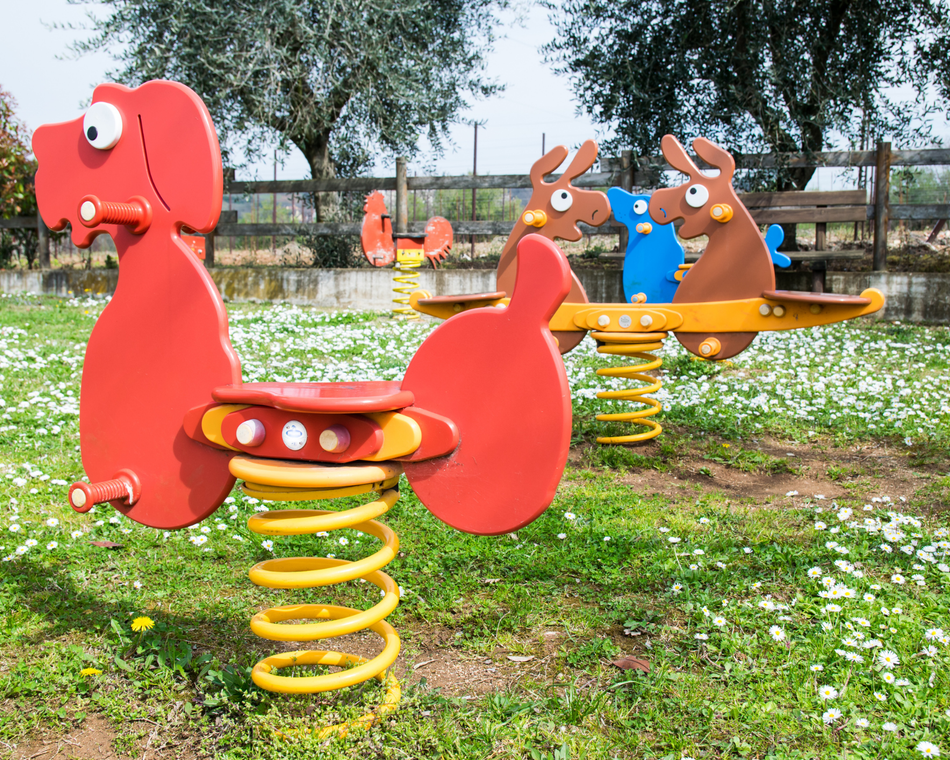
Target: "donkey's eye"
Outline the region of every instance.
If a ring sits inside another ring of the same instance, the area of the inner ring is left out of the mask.
[[[700,208],[708,201],[709,195],[708,189],[704,186],[700,184],[695,184],[688,187],[685,194],[686,203],[693,208]]]
[[[566,211],[572,206],[573,198],[570,192],[566,190],[556,190],[552,196],[550,202],[552,207],[555,211],[562,212]]]
[[[100,150],[108,150],[115,146],[121,137],[123,124],[121,114],[115,106],[109,103],[100,101],[94,104],[87,110],[83,119],[83,131],[87,141],[93,147]]]
[[[636,215],[641,215],[647,212],[648,206],[647,202],[643,200],[637,200],[633,205],[633,210]]]

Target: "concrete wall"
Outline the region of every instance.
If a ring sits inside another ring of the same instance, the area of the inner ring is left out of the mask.
[[[114,292],[118,279],[118,270],[66,270],[8,271],[0,270],[0,293],[20,293],[47,294],[63,296],[87,292],[99,294]]]
[[[213,278],[226,299],[237,301],[280,301],[329,309],[355,309],[388,310],[392,303],[392,269],[362,269],[220,268],[211,271]],[[950,274],[910,273],[853,273],[827,272],[826,287],[830,292],[858,294],[867,287],[879,288],[888,299],[880,317],[889,320],[950,324]],[[114,292],[118,279],[118,270],[47,270],[43,271],[0,271],[0,293],[24,292],[59,295]],[[494,270],[438,270],[424,269],[419,272],[418,287],[436,295],[490,292],[495,290]],[[592,302],[618,303],[623,301],[621,274],[617,271],[581,270],[578,275]],[[777,288],[792,290],[810,290],[812,276],[808,273],[778,272]]]

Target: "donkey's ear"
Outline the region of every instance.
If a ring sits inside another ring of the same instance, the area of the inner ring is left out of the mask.
[[[530,175],[532,187],[536,188],[540,186],[543,182],[544,177],[552,172],[560,166],[566,158],[568,154],[568,150],[566,146],[560,145],[553,148],[536,161],[531,168]]]
[[[700,172],[679,141],[672,135],[666,134],[661,141],[661,148],[664,156],[672,168],[691,177],[698,176]]]
[[[698,156],[711,166],[720,170],[723,175],[731,178],[735,170],[735,161],[732,155],[727,151],[718,145],[703,137],[699,137],[694,140],[693,145],[694,150]]]
[[[566,177],[571,180],[585,173],[593,164],[596,161],[598,153],[598,146],[596,142],[592,140],[587,140],[582,145],[577,152],[574,158],[565,172]]]

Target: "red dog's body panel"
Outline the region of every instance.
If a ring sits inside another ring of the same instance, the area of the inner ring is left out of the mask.
[[[531,522],[544,511],[553,499],[568,456],[571,426],[570,392],[559,351],[547,324],[571,288],[571,272],[566,259],[554,243],[533,234],[523,239],[518,248],[519,268],[512,301],[506,309],[483,309],[459,314],[438,327],[422,345],[409,366],[402,387],[412,392],[419,407],[451,419],[459,427],[460,445],[450,456],[419,462],[403,462],[406,475],[420,500],[440,519],[459,530],[484,535],[507,533]]]
[[[194,92],[175,82],[151,82],[133,90],[115,84],[97,87],[92,101],[110,103],[121,114],[122,132],[114,148],[96,149],[84,134],[83,119],[38,128],[33,145],[38,159],[37,196],[42,215],[50,226],[61,229],[70,222],[76,245],[88,246],[97,234],[112,234],[121,260],[117,291],[95,325],[85,356],[80,413],[83,465],[92,482],[112,479],[120,469],[133,471],[142,483],[141,496],[132,507],[112,502],[131,518],[152,527],[177,528],[198,522],[216,509],[234,485],[227,464],[232,454],[199,444],[185,434],[182,423],[188,409],[211,402],[214,387],[240,382],[240,363],[229,341],[226,312],[214,282],[180,237],[182,223],[198,231],[212,230],[221,209],[222,173],[218,142],[206,108]],[[105,202],[124,203],[134,196],[143,197],[152,208],[151,223],[143,234],[134,234],[128,225],[101,224],[89,229],[80,219],[79,201],[90,194]]]

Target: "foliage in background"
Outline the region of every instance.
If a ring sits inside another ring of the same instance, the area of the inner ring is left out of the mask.
[[[852,146],[869,145],[886,134],[903,145],[928,136],[927,117],[947,105],[928,91],[936,76],[924,57],[926,40],[947,35],[946,3],[941,0],[820,0],[813,2],[750,0],[728,3],[701,0],[685,3],[675,0],[567,0],[562,4],[548,3],[559,36],[545,48],[549,58],[572,79],[575,95],[594,121],[612,129],[616,136],[603,145],[608,152],[631,147],[637,155],[657,155],[661,136],[671,132],[684,141],[700,135],[725,143],[732,151],[816,152],[828,147],[833,132],[843,135]],[[776,190],[803,189],[816,169],[804,168],[781,172]],[[890,87],[911,87],[919,96],[916,101],[897,100]]]
[[[410,192],[408,200],[408,214],[410,221],[415,220],[423,221],[434,215],[439,215],[451,220],[472,220],[472,190],[435,190]],[[480,221],[514,221],[519,217],[524,205],[525,201],[517,195],[518,191],[496,188],[477,189],[475,200],[475,218]]]
[[[15,115],[16,100],[0,86],[0,216],[6,218],[34,213],[36,204],[32,180],[37,165],[31,154],[28,131]]]
[[[37,213],[33,179],[36,169],[36,163],[31,154],[29,131],[15,116],[16,100],[0,86],[0,217],[30,216]],[[31,269],[36,256],[36,231],[27,229],[3,229],[0,233],[0,266],[6,266],[15,259],[25,257]]]
[[[0,266],[6,267],[17,264],[21,259],[25,259],[28,268],[32,269],[38,253],[38,237],[35,229],[3,229],[0,233]]]
[[[942,168],[929,168],[917,169],[909,167],[892,168],[890,183],[890,204],[950,204],[950,173]],[[929,229],[933,227],[933,220],[901,222],[914,229]]]
[[[314,179],[354,175],[371,163],[376,150],[413,156],[423,134],[438,151],[458,113],[468,105],[468,98],[489,97],[499,88],[482,77],[483,57],[491,49],[496,9],[504,5],[504,0],[242,0],[226,3],[186,0],[144,0],[135,3],[107,0],[108,16],[89,16],[92,36],[73,45],[78,54],[109,49],[123,66],[111,74],[119,81],[134,85],[153,78],[171,78],[189,85],[204,99],[223,138],[242,137],[249,156],[276,136],[284,147],[294,144],[306,157]],[[318,206],[317,221],[328,220]]]

